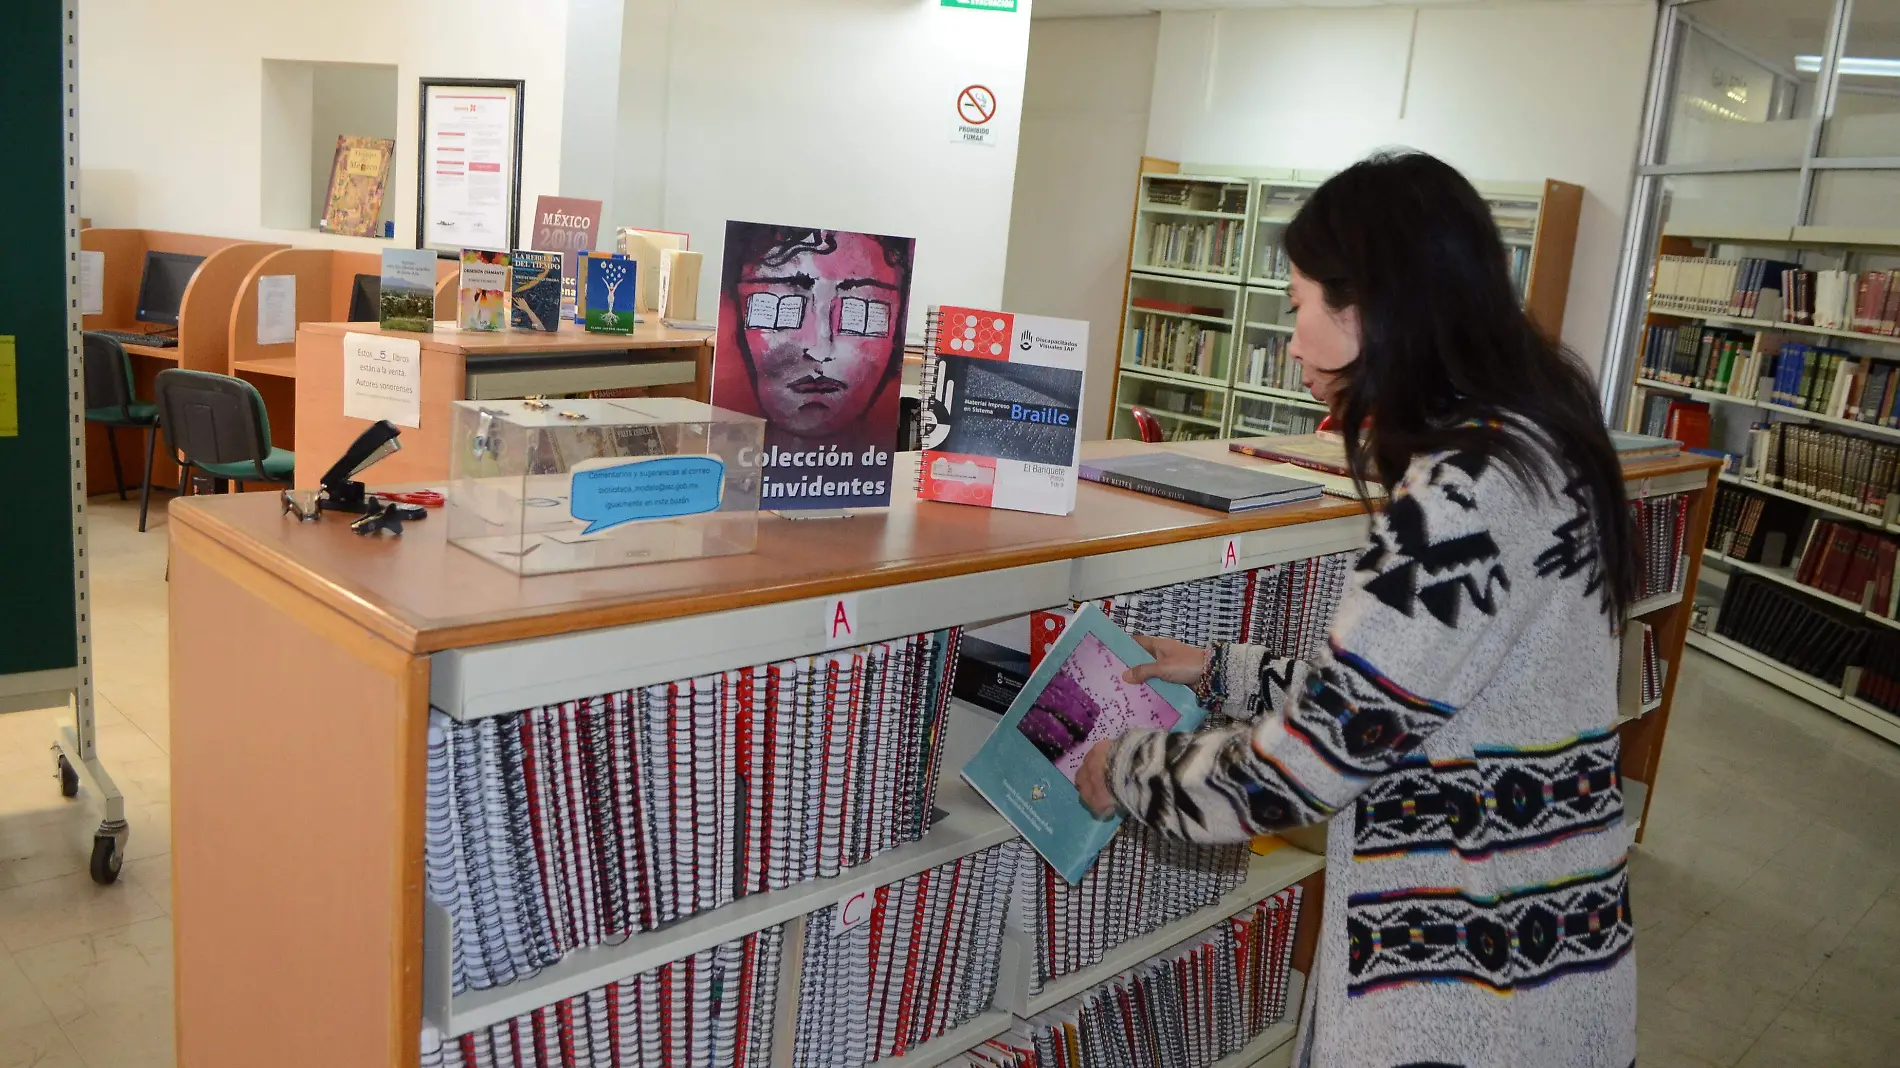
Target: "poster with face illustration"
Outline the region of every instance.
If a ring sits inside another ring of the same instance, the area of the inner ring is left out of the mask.
[[[887,506],[890,502],[914,239],[842,231],[733,221],[726,226],[712,404],[766,419],[761,508],[776,510]]]

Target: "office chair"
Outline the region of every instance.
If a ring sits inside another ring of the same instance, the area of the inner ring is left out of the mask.
[[[1145,443],[1155,443],[1165,441],[1165,436],[1160,422],[1152,413],[1141,407],[1131,407],[1130,413],[1135,423],[1139,440]]]
[[[105,428],[118,497],[122,501],[126,499],[121,460],[117,451],[115,430],[121,428],[144,429],[146,436],[147,453],[141,491],[139,530],[145,532],[151,485],[152,467],[157,438],[158,406],[135,400],[132,371],[128,356],[119,341],[95,332],[82,334],[86,420]]]
[[[181,466],[181,482],[194,469],[211,478],[214,492],[225,490],[225,482],[291,483],[294,477],[294,452],[271,447],[269,422],[263,399],[252,384],[236,377],[201,371],[168,368],[157,375],[156,393],[161,425],[168,445]]]

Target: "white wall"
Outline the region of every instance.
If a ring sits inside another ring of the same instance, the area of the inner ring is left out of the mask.
[[[1379,147],[1406,145],[1439,155],[1474,179],[1499,181],[1556,178],[1584,185],[1585,197],[1563,337],[1591,365],[1600,367],[1639,130],[1655,10],[1650,0],[1618,0],[1602,3],[1516,5],[1497,7],[1246,10],[1161,15],[1147,154],[1186,162],[1337,169]]]
[[[725,223],[732,220],[803,224],[917,238],[911,331],[920,334],[924,309],[934,302],[996,307],[1002,300],[1030,20],[1027,0],[1017,14],[951,9],[918,0],[687,0],[630,0],[625,16],[615,200],[609,223],[685,231],[706,256],[699,315],[711,319]],[[994,147],[953,143],[955,93],[969,83],[987,84],[1000,98]]]
[[[261,85],[263,59],[392,64],[398,68],[397,151],[389,188],[399,243],[413,240],[418,79],[425,76],[525,79],[524,220],[536,195],[559,191],[567,4],[549,0],[327,0],[323,3],[258,2],[251,0],[86,0],[79,12],[82,211],[98,226],[133,226],[341,247],[380,248],[383,242],[266,227],[261,220],[260,162],[266,124]]]
[[[1091,326],[1082,427],[1087,440],[1105,436],[1119,342],[1132,213],[1140,159],[1147,139],[1159,17],[1042,19],[1032,24],[1020,152],[1018,156],[1003,305],[1009,311],[1086,320]]]

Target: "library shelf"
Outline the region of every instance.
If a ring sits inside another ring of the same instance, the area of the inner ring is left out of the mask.
[[[1683,598],[1683,591],[1677,590],[1642,599],[1632,604],[1626,614],[1626,618],[1635,618],[1677,605]]]
[[[1207,284],[1217,284],[1223,287],[1238,286],[1242,281],[1242,277],[1238,275],[1153,265],[1145,263],[1135,263],[1131,270],[1137,275],[1145,275],[1164,278],[1179,279]]]
[[[1883,522],[1880,518],[1746,479],[1725,472],[1718,476],[1722,483],[1736,486],[1752,491],[1788,500],[1830,515],[1865,524],[1890,533],[1900,532],[1900,524]]]
[[[1153,214],[1173,215],[1194,217],[1243,220],[1247,218],[1246,212],[1232,212],[1202,209],[1195,209],[1148,203],[1144,203],[1141,207],[1142,212]]]
[[[1900,744],[1900,719],[1857,698],[1847,696],[1843,688],[1798,671],[1719,634],[1705,634],[1690,630],[1686,636],[1687,644],[1782,690],[1805,700],[1895,744]]]
[[[1885,437],[1900,439],[1900,429],[1843,417],[1831,416],[1787,405],[1768,402],[1646,378],[1639,378],[1637,383],[1640,387],[1688,395],[1692,399],[1706,402],[1731,404],[1793,417]]]
[[[937,805],[946,813],[921,840],[894,848],[833,877],[808,880],[779,890],[747,896],[611,944],[573,951],[529,978],[482,990],[453,995],[449,985],[450,947],[456,937],[446,911],[430,902],[424,906],[424,1015],[447,1036],[454,1037],[504,1022],[511,1018],[822,909],[860,891],[883,886],[1018,837],[1014,828],[959,778],[946,776],[938,788]]]
[[[1014,1015],[1004,1010],[992,1009],[977,1016],[935,1038],[894,1057],[883,1058],[875,1063],[885,1065],[900,1065],[904,1068],[933,1068],[1011,1030],[1015,1022]]]
[[[1714,325],[1732,326],[1737,328],[1797,333],[1850,340],[1870,341],[1888,345],[1900,345],[1900,335],[1877,334],[1869,332],[1759,319],[1687,308],[1652,300],[1650,307],[1653,312],[1675,317],[1696,319]],[[1900,355],[1877,355],[1882,359],[1900,359]]]
[[[1290,325],[1252,321],[1248,321],[1243,324],[1246,329],[1253,329],[1290,334],[1294,332],[1294,327]]]
[[[1313,399],[1312,395],[1303,390],[1296,391],[1236,382],[1234,389],[1237,394],[1289,403],[1299,406],[1319,410],[1327,410],[1326,405]]]
[[[1123,373],[1184,384],[1206,389],[1225,391],[1229,384],[1223,379],[1172,370],[1135,365],[1125,365],[1120,369]]]
[[[1131,317],[1137,314],[1153,315],[1184,320],[1189,320],[1232,328],[1233,322],[1231,316],[1226,318],[1193,313],[1181,312],[1140,306],[1131,302],[1128,306],[1127,310]]]
[[[1214,1062],[1212,1068],[1258,1068],[1269,1063],[1274,1054],[1284,1051],[1290,1054],[1290,1046],[1298,1031],[1298,1018],[1304,995],[1305,975],[1297,970],[1289,970],[1286,1001],[1287,1008],[1283,1019],[1260,1032],[1239,1049]]]
[[[1215,903],[1114,947],[1098,964],[1049,981],[1039,993],[1029,994],[1017,1004],[1009,1006],[1018,1016],[1028,1017],[1048,1010],[1194,937],[1259,901],[1323,869],[1324,858],[1287,844],[1269,854],[1253,856],[1244,882]]]
[[[1123,410],[1131,410],[1136,407],[1140,407],[1159,418],[1167,419],[1210,427],[1218,430],[1221,426],[1220,421],[1182,413],[1176,413],[1163,409],[1146,405],[1136,405],[1128,403],[1122,403],[1117,406]]]
[[[1246,284],[1249,288],[1261,289],[1279,293],[1284,293],[1289,288],[1289,280],[1256,276],[1247,279]]]
[[[1649,790],[1649,785],[1639,780],[1625,778],[1622,783],[1624,795],[1625,811],[1624,824],[1633,831],[1640,828]]]
[[[1859,603],[1834,595],[1797,581],[1792,568],[1772,568],[1735,559],[1705,548],[1704,559],[1715,564],[1758,576],[1792,589],[1889,628],[1900,629],[1900,620],[1892,619],[1867,610]]]

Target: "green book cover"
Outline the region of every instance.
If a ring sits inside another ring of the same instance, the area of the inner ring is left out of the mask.
[[[1822,354],[1812,350],[1807,350],[1802,353],[1801,375],[1793,398],[1797,406],[1807,408],[1817,367],[1823,360]]]
[[[1726,339],[1723,345],[1715,376],[1714,389],[1719,390],[1726,390],[1733,372],[1739,342],[1734,339]]]

